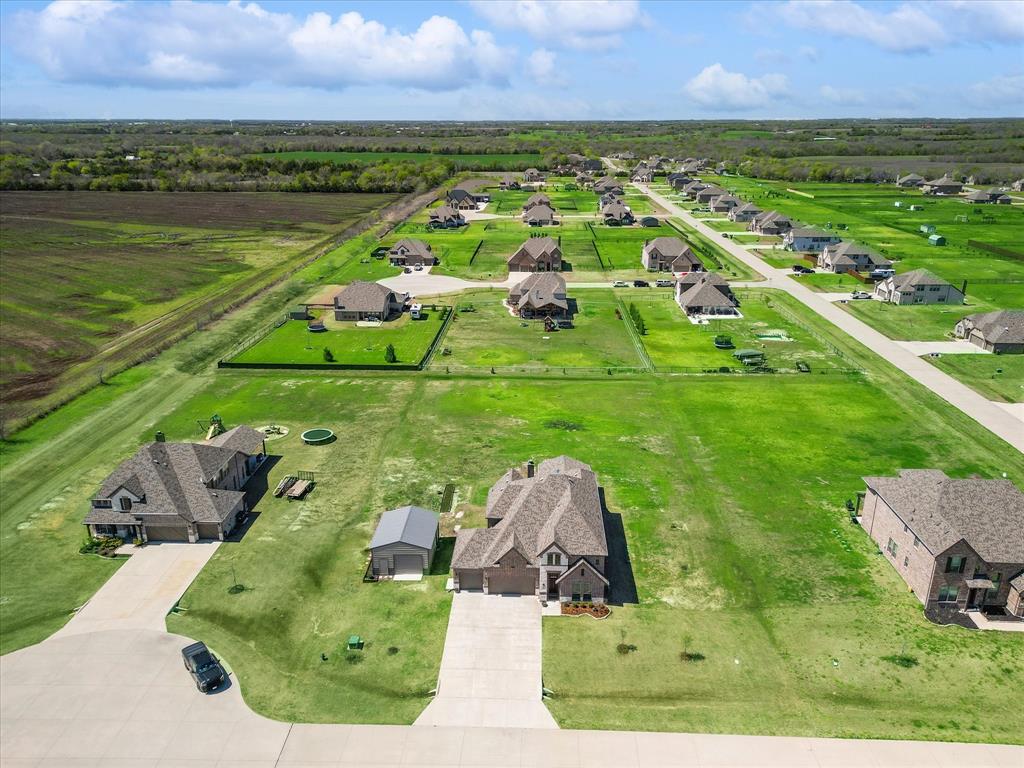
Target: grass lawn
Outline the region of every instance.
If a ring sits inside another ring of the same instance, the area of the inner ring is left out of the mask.
[[[762,276],[734,257],[719,244],[714,242],[681,220],[672,218],[671,224],[675,231],[672,236],[679,236],[686,240],[704,263],[707,269],[720,271],[731,280],[763,280]]]
[[[472,304],[476,311],[458,313],[443,342],[443,346],[451,351],[451,355],[435,355],[433,368],[445,366],[510,366],[530,368],[591,368],[640,366],[641,362],[623,321],[614,315],[618,304],[612,289],[573,289],[569,286],[569,297],[576,300],[578,311],[573,320],[575,327],[547,333],[541,320],[524,321],[512,316],[502,302],[508,296],[506,291],[475,291],[462,294],[459,298],[460,305]]]
[[[821,292],[846,292],[861,291],[872,292],[874,287],[870,284],[866,284],[847,274],[840,274],[829,272],[818,272],[808,275],[801,275],[791,274],[791,278],[800,282],[813,290]]]
[[[992,400],[1016,403],[1024,402],[1024,355],[956,354],[935,358],[925,357],[927,361]]]
[[[443,313],[439,310],[434,311],[426,310],[420,320],[413,320],[408,313],[403,313],[398,319],[387,322],[378,327],[362,327],[353,322],[336,321],[330,316],[326,321],[327,331],[312,333],[307,330],[307,322],[303,320],[289,320],[252,346],[232,358],[232,362],[256,364],[331,364],[325,359],[324,350],[330,350],[336,364],[385,365],[385,350],[388,344],[394,345],[398,364],[419,364],[442,325]]]
[[[813,371],[850,367],[845,360],[810,334],[806,328],[814,324],[814,316],[781,291],[761,290],[740,290],[736,292],[744,318],[713,321],[706,325],[692,325],[672,298],[652,298],[640,292],[623,295],[624,302],[635,302],[645,322],[647,331],[642,341],[654,365],[659,368],[686,367],[707,368],[742,367],[732,356],[732,350],[718,350],[712,345],[717,334],[730,334],[736,349],[757,349],[766,353],[768,365],[777,369],[793,370],[797,361],[807,362]],[[759,338],[756,334],[775,330],[783,331],[787,341]],[[780,305],[801,319],[801,324],[795,323],[776,309]]]
[[[955,324],[965,315],[994,310],[991,305],[973,302],[969,305],[896,305],[872,300],[868,301],[849,302],[841,307],[877,330],[895,340],[952,340]]]

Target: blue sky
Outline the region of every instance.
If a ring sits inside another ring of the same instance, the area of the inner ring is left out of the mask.
[[[6,0],[0,5],[0,116],[13,118],[408,119],[621,119],[1024,116],[1024,0],[944,0],[897,2],[839,0],[680,2],[487,0],[458,2],[377,2],[281,1],[187,2],[92,0],[47,3]]]

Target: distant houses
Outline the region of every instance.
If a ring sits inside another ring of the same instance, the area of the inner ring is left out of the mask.
[[[600,179],[593,184],[593,191],[599,195],[614,194],[622,195],[624,191],[623,183],[614,177],[606,176]]]
[[[389,262],[394,266],[432,266],[438,262],[430,244],[417,239],[405,238],[392,245],[388,252]]]
[[[645,243],[641,258],[643,266],[649,271],[686,272],[699,272],[704,270],[704,265],[687,244],[679,238],[673,237],[658,237]]]
[[[569,313],[569,307],[565,279],[557,272],[533,273],[509,289],[507,303],[511,310],[518,316],[525,319],[540,317],[566,317]]]
[[[955,335],[959,338],[965,339],[985,350],[998,354],[1024,354],[1024,310],[1001,310],[991,312],[968,315],[961,319],[955,326]]]
[[[730,221],[739,222],[749,222],[762,213],[761,209],[752,203],[745,203],[730,209],[727,215]]]
[[[528,168],[524,173],[524,181],[527,183],[534,183],[543,182],[545,178],[543,174],[536,168]]]
[[[738,301],[732,292],[728,282],[715,272],[691,272],[680,278],[676,284],[675,300],[685,314],[692,317],[711,318],[739,317]]]
[[[940,178],[929,181],[925,181],[921,186],[922,194],[937,196],[951,196],[960,195],[964,184],[953,179],[947,175]]]
[[[456,187],[448,191],[446,196],[447,204],[457,210],[476,210],[479,202],[476,196],[470,191],[460,187]]]
[[[528,239],[508,258],[507,263],[510,272],[543,272],[560,271],[562,267],[562,251],[557,241],[548,235],[544,237],[532,237]]]
[[[783,245],[786,249],[798,252],[820,252],[827,246],[837,244],[842,240],[838,235],[816,228],[798,227],[789,229],[783,236]]]
[[[524,222],[530,226],[547,226],[556,224],[555,211],[548,205],[541,204],[532,207],[524,212],[522,217]]]
[[[549,197],[542,193],[533,193],[526,201],[523,205],[522,208],[524,212],[528,211],[533,207],[543,205],[551,207],[551,202]]]
[[[727,214],[732,210],[742,205],[743,201],[732,195],[728,194],[723,194],[713,198],[709,202],[709,210],[714,213]]]
[[[964,294],[946,281],[923,269],[917,269],[912,271],[895,275],[878,282],[875,286],[874,293],[877,298],[883,301],[899,305],[944,304],[963,304]]]
[[[972,203],[987,204],[995,204],[1008,205],[1012,203],[1012,198],[998,189],[992,188],[987,190],[973,190],[965,195],[965,200]]]
[[[917,174],[912,173],[897,178],[896,185],[905,188],[919,187],[925,183],[925,178]]]
[[[891,268],[893,263],[865,246],[849,241],[826,245],[818,259],[818,265],[822,270],[838,273],[844,273],[850,271],[867,271]]]

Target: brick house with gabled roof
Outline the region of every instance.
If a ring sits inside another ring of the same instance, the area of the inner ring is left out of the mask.
[[[608,547],[597,478],[590,466],[565,455],[541,462],[535,470],[531,461],[524,469],[511,469],[489,490],[486,508],[487,528],[463,529],[458,532],[452,562],[455,590],[480,589],[489,594],[532,594],[543,600],[605,602],[610,582],[606,574]]]
[[[703,264],[690,247],[681,238],[671,237],[659,237],[646,242],[642,250],[642,265],[650,271],[687,272],[697,272],[705,270]]]
[[[522,210],[525,212],[536,206],[542,206],[540,205],[551,207],[551,202],[549,197],[543,193],[538,192],[531,195],[522,206]]]
[[[386,321],[394,315],[401,313],[409,296],[405,293],[399,293],[378,283],[363,281],[354,281],[336,294],[333,300],[335,319],[342,321],[358,321],[373,320]]]
[[[724,317],[737,317],[739,302],[733,293],[727,281],[715,272],[690,272],[677,280],[675,298],[678,305],[689,316]]]
[[[156,440],[143,446],[105,479],[94,497],[84,523],[92,536],[117,536],[126,540],[195,542],[201,539],[223,540],[241,522],[247,509],[244,487],[266,458],[264,434],[247,426],[238,426],[202,443],[167,443],[159,432]]]
[[[836,273],[844,273],[851,270],[860,271],[891,268],[892,262],[865,246],[851,241],[843,241],[837,244],[825,246],[818,260],[818,266],[822,269]]]
[[[748,230],[762,235],[783,235],[791,229],[793,225],[792,220],[788,217],[775,210],[766,211],[754,216],[748,225]]]
[[[938,469],[901,470],[898,476],[863,477],[867,487],[861,514],[863,527],[926,608],[1008,610],[1022,617],[1021,599],[1024,569],[1024,494],[1008,479],[952,479]]]
[[[389,248],[388,255],[390,263],[394,266],[433,266],[437,261],[430,244],[420,240],[411,238],[403,238]]]
[[[523,280],[509,289],[507,301],[509,307],[521,318],[548,317],[564,317],[569,314],[569,307],[565,279],[557,272],[531,273]]]
[[[541,272],[560,271],[562,267],[562,253],[558,241],[549,236],[528,238],[507,260],[509,272]]]
[[[974,314],[963,317],[955,326],[955,336],[966,339],[980,348],[997,354],[1024,353],[1024,310],[999,310],[991,312]]]

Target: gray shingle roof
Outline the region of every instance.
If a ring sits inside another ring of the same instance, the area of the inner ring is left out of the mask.
[[[430,245],[422,240],[410,238],[403,238],[395,243],[388,251],[392,254],[399,254],[403,252],[424,256],[432,256],[432,249]],[[445,209],[455,212],[450,206],[442,206],[434,210],[439,212]]]
[[[968,315],[963,320],[974,328],[979,330],[985,340],[994,343],[1024,343],[1024,310],[1001,310],[991,312]]]
[[[546,205],[535,205],[526,211],[525,218],[528,221],[546,221],[554,219],[554,210],[550,207]]]
[[[264,451],[265,434],[245,425],[240,425],[224,432],[208,441],[209,444],[234,451],[239,451],[248,455],[256,455]]]
[[[537,309],[545,306],[554,305],[564,310],[568,310],[568,303],[566,299],[566,284],[564,279],[558,272],[540,272],[531,274],[513,287],[509,289],[509,303],[518,309],[530,308]]]
[[[369,547],[371,549],[396,543],[403,543],[428,549],[432,548],[438,529],[438,513],[416,506],[406,506],[386,511],[382,514]]]
[[[1024,563],[1024,495],[1010,480],[951,479],[940,470],[901,470],[898,477],[864,477],[864,481],[891,507],[925,544],[932,553],[938,554],[963,538],[988,563]]]
[[[738,303],[732,293],[727,281],[715,272],[691,272],[678,280],[679,287],[678,301],[681,307],[735,307]]]
[[[542,193],[533,193],[526,201],[523,206],[523,210],[528,210],[535,206],[543,205],[544,206],[551,207],[549,197]]]
[[[879,254],[863,245],[850,241],[841,241],[843,242],[826,246],[823,252],[823,257],[831,257],[831,261],[836,264],[855,264],[856,260],[852,257],[863,255],[873,266],[891,266],[892,262]]]
[[[524,250],[531,256],[536,257],[546,253],[552,253],[557,250],[560,250],[558,243],[555,239],[550,236],[529,238],[520,246],[520,250]]]
[[[453,568],[478,568],[492,565],[513,547],[532,562],[552,544],[559,546],[571,559],[581,556],[606,556],[608,551],[596,476],[588,465],[564,455],[539,463],[534,478],[525,477],[519,470],[513,470],[502,477],[488,495],[487,516],[500,521],[491,528],[459,531],[452,563]]]
[[[340,291],[335,297],[334,304],[335,308],[355,312],[374,312],[382,314],[386,314],[391,297],[395,295],[393,291],[380,284],[366,281],[355,281]]]
[[[907,286],[911,287],[919,285],[950,285],[947,281],[924,269],[916,269],[911,271],[898,274],[890,278],[892,285],[897,289]]]

